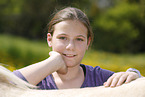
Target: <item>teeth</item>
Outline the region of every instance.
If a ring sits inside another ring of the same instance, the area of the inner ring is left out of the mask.
[[[64,54],[66,56],[68,56],[71,57],[76,55]]]
[[[75,56],[73,55],[65,55],[68,56]]]

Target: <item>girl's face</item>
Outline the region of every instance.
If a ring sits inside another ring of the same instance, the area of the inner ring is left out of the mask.
[[[48,40],[49,47],[50,46],[52,46],[52,50],[55,51],[59,52],[62,56],[65,62],[68,67],[73,67],[80,64],[81,61],[84,56],[85,53],[88,48],[90,42],[87,39],[87,35],[88,31],[86,27],[80,22],[76,20],[67,20],[65,21],[60,22],[56,24],[55,23],[54,29],[53,36],[47,36],[52,38],[50,39],[52,40]]]

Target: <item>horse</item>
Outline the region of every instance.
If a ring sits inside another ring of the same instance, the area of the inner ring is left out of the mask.
[[[0,66],[0,97],[145,97],[145,77],[139,78],[127,84],[124,84],[120,86],[112,88],[108,87],[101,86],[95,87],[79,88],[67,89],[49,90],[40,90],[39,87],[32,85],[26,82],[19,78],[10,71],[4,67],[2,66]]]

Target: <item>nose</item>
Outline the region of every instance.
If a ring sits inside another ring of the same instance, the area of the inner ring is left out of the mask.
[[[75,44],[73,40],[70,40],[67,45],[66,48],[68,50],[74,50],[75,46]]]

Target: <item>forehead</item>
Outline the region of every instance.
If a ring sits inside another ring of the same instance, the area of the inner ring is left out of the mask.
[[[86,34],[87,36],[88,31],[86,26],[84,26],[84,24],[77,20],[67,20],[60,22],[54,25],[54,33],[57,32],[61,33],[62,32],[68,33],[81,34]]]

